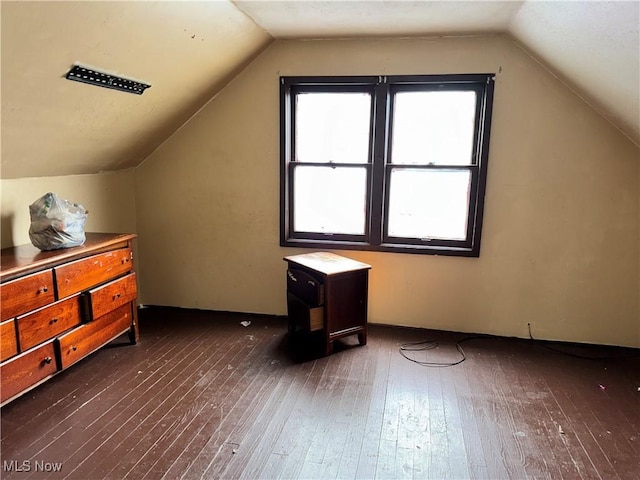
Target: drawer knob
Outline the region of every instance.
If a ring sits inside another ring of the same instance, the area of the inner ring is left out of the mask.
[[[113,298],[114,300],[119,298],[122,296],[120,295],[122,294],[118,293],[114,295]]]
[[[77,351],[77,346],[72,346],[71,349],[73,351]]]
[[[48,356],[44,358],[43,362],[46,364],[50,364],[52,362],[52,358]]]
[[[52,320],[51,318],[50,324],[54,324],[58,322],[58,318],[53,318]]]
[[[47,286],[43,286],[39,288],[37,293],[39,294],[40,293],[46,293],[48,291],[48,287]]]
[[[123,258],[122,260],[122,264],[128,263],[129,261],[129,259],[127,258]]]

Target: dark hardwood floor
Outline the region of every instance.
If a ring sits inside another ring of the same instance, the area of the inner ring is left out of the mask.
[[[470,335],[370,325],[367,346],[359,347],[355,335],[337,343],[333,356],[314,358],[323,348],[314,338],[302,338],[293,346],[287,342],[285,319],[165,308],[147,308],[140,312],[140,344],[130,347],[123,338],[1,409],[2,479],[68,478],[73,479],[197,479],[201,478],[386,479],[640,479],[640,358],[637,350],[584,346],[553,346],[573,355],[551,351],[538,342],[513,339],[480,338],[461,342],[467,361],[453,367],[425,367],[409,361],[398,352],[400,344],[428,339],[438,341],[437,349],[406,353],[420,361],[451,362],[459,359],[456,342]]]

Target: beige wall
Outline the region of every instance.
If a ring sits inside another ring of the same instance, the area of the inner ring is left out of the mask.
[[[504,37],[383,40],[277,41],[189,122],[154,153],[134,172],[143,303],[206,309],[285,314],[285,256],[305,251],[279,247],[279,75],[421,74],[497,72],[482,248],[480,259],[382,253],[346,252],[351,257],[372,264],[369,305],[369,322],[526,337],[529,322],[535,338],[640,346],[639,276],[640,254],[640,165],[638,148],[545,70]]]
[[[119,173],[14,179],[0,181],[1,197],[1,235],[3,248],[21,244],[30,243],[28,232],[30,224],[29,205],[47,192],[53,192],[65,199],[81,204],[89,211],[85,231],[90,232],[136,232],[134,185],[134,176],[132,170]]]

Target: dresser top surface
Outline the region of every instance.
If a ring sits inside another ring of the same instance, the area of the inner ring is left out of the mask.
[[[297,264],[327,275],[331,275],[355,271],[370,269],[370,265],[351,259],[328,252],[315,252],[313,253],[303,254],[284,257],[284,260],[292,264]]]
[[[88,256],[98,251],[136,238],[136,234],[102,233],[89,233],[85,233],[86,241],[82,246],[46,251],[41,251],[31,244],[27,244],[3,249],[1,251],[0,278],[4,281],[13,278],[17,275],[28,273],[36,269],[43,268]]]

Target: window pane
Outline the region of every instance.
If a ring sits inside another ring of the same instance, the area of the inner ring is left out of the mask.
[[[391,172],[389,203],[388,236],[396,237],[431,239],[466,240],[469,195],[471,180],[471,171],[399,169]]]
[[[365,231],[366,184],[367,172],[366,168],[336,167],[338,168],[324,167],[299,166],[294,168],[294,220],[294,232],[308,232],[363,235]]]
[[[394,99],[392,151],[391,158],[392,163],[401,164],[468,165],[473,163],[472,158],[476,102],[476,91],[424,91],[420,92],[396,92]]]
[[[370,132],[371,96],[367,93],[301,93],[296,96],[295,128],[296,140],[296,161],[306,162],[367,163],[369,156]]]

